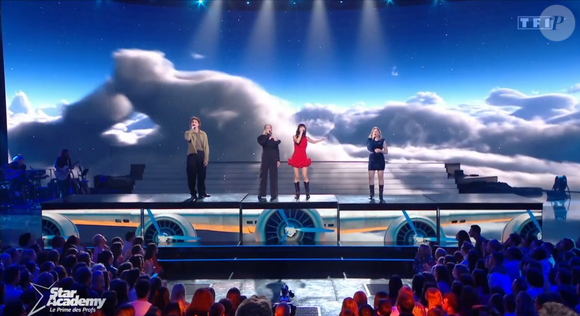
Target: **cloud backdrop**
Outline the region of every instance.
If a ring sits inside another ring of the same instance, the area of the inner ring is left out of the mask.
[[[179,71],[161,52],[132,49],[117,50],[113,55],[115,67],[110,79],[79,101],[55,105],[50,115],[42,109],[34,110],[24,92],[18,92],[12,97],[9,109],[9,146],[11,153],[25,154],[30,164],[50,165],[62,147],[71,148],[74,157],[82,157],[85,166],[105,173],[112,163],[125,171],[129,164],[162,161],[179,165],[183,163],[186,149],[182,136],[191,115],[199,116],[210,140],[210,160],[233,161],[258,161],[260,149],[255,139],[265,123],[273,123],[276,134],[282,139],[282,159],[287,159],[292,153],[291,137],[298,123],[306,123],[313,137],[330,136],[329,142],[310,146],[308,151],[314,160],[335,160],[364,159],[368,154],[365,147],[366,138],[374,125],[381,128],[391,148],[389,158],[394,161],[441,161],[462,163],[470,174],[496,175],[513,185],[539,185],[548,188],[555,174],[580,175],[580,123],[577,99],[567,94],[528,95],[510,88],[493,88],[484,100],[470,104],[449,105],[435,92],[418,92],[403,102],[386,102],[383,106],[369,107],[359,104],[347,108],[318,104],[309,104],[299,109],[291,107],[289,102],[270,94],[251,80],[214,71]],[[569,177],[572,184],[580,184],[579,179]],[[558,124],[549,123],[557,117]]]

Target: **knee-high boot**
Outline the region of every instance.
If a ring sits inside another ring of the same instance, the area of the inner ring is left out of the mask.
[[[306,193],[306,199],[308,200],[310,197],[309,182],[304,182],[304,185]]]
[[[297,201],[300,197],[300,187],[299,182],[295,182],[294,184],[295,190],[295,198]]]
[[[383,197],[384,185],[379,185],[379,197],[380,201],[383,201]]]
[[[375,186],[373,185],[369,185],[369,193],[370,193],[369,197],[371,200],[374,199],[374,192]]]

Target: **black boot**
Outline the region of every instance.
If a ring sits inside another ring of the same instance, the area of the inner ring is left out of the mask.
[[[381,202],[384,201],[383,197],[384,185],[379,185],[379,198]]]
[[[369,185],[369,193],[370,191],[369,199],[373,200],[374,198],[374,192],[375,186],[373,185]]]
[[[296,200],[299,200],[300,196],[300,189],[299,182],[295,182],[294,184],[295,190],[296,193],[294,197],[295,197]]]
[[[309,182],[304,182],[304,185],[306,193],[306,199],[308,200],[310,197]]]

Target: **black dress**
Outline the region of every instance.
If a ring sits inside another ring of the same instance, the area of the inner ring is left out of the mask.
[[[377,140],[368,138],[367,143],[367,148],[370,152],[369,157],[368,170],[385,170],[385,158],[383,152],[375,153],[374,150],[378,148],[382,149],[384,145],[384,139]]]

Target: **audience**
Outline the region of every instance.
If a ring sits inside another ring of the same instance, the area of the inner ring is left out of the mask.
[[[389,279],[388,292],[379,292],[370,297],[363,291],[354,292],[352,297],[344,298],[339,316],[479,316],[486,315],[509,316],[571,316],[580,313],[580,252],[574,240],[566,238],[555,245],[534,238],[511,234],[505,242],[484,239],[480,226],[472,225],[469,232],[461,231],[457,233],[458,247],[454,249],[420,245],[414,264],[416,274],[408,286],[396,274]],[[41,250],[30,233],[19,237],[19,248],[7,248],[0,255],[0,316],[25,316],[39,301],[45,305],[48,291],[32,287],[32,283],[48,288],[55,283],[64,289],[74,290],[82,298],[106,298],[105,303],[100,311],[90,314],[77,313],[59,314],[46,311],[38,315],[127,316],[292,316],[292,308],[285,303],[278,304],[274,310],[268,298],[253,295],[246,299],[237,288],[231,288],[223,299],[216,299],[214,288],[198,288],[193,295],[191,301],[187,303],[185,286],[181,283],[168,288],[162,279],[163,269],[157,261],[157,246],[153,244],[144,245],[144,239],[129,231],[124,238],[115,237],[109,243],[101,233],[93,237],[93,248],[91,252],[81,247],[79,238],[72,236],[67,239],[56,235],[51,242],[51,249]]]

